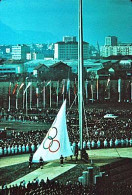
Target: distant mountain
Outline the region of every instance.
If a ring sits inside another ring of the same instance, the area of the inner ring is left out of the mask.
[[[0,44],[10,44],[14,42],[15,38],[16,37],[17,37],[16,31],[15,33],[11,28],[4,24],[0,21]]]
[[[0,21],[0,44],[16,44],[21,43],[19,44],[26,43],[24,44],[33,43],[47,43],[55,42],[60,39],[53,34],[48,32],[31,31],[16,31],[12,29],[8,26],[4,24]]]

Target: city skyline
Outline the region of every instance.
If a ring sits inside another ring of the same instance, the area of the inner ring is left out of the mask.
[[[26,0],[5,0],[0,2],[0,40],[0,44],[12,44],[23,43],[27,44],[32,43],[49,43],[53,42],[62,41],[62,36],[78,36],[78,1],[72,0],[54,0],[44,1],[40,0],[36,1]],[[116,36],[118,37],[119,42],[132,42],[132,26],[129,21],[132,21],[132,5],[131,1],[127,0],[102,0],[100,3],[96,0],[83,0],[83,16],[84,36],[84,40],[92,44],[96,44],[98,40],[100,45],[104,45],[105,37],[109,35]]]

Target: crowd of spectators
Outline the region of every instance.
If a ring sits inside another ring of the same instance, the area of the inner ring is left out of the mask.
[[[107,113],[111,113],[111,110],[99,109],[86,109],[84,117],[85,118],[84,122],[85,122],[83,134],[83,147],[86,149],[107,148],[118,147],[132,147],[132,110],[114,110],[113,114],[117,115],[119,117],[115,119],[104,119],[103,116]],[[10,137],[6,136],[0,138],[0,156],[5,155],[25,153],[29,153],[34,152],[38,148],[45,136],[48,130],[44,129],[26,132],[22,131],[11,131]],[[72,146],[73,151],[76,144],[80,147],[79,138],[78,113],[77,109],[68,110],[67,115],[67,122],[69,138]],[[47,109],[44,114],[41,109],[38,114],[33,113],[24,118],[24,122],[33,120],[34,121],[48,123],[52,123],[59,109]],[[14,120],[23,122],[23,115],[20,110],[19,113],[14,115],[13,110],[11,114],[2,115],[1,120]]]
[[[123,194],[131,195],[132,193],[132,185],[124,182],[114,182],[109,185],[110,186],[101,185],[103,186],[94,185],[84,186],[79,182],[75,182],[67,181],[66,185],[62,183],[57,181],[50,181],[47,177],[47,179],[46,183],[43,179],[39,180],[38,177],[31,182],[26,183],[25,180],[22,181],[18,187],[18,185],[14,185],[7,187],[7,185],[5,185],[2,187],[1,194],[4,195],[9,195],[7,194],[14,195],[45,195],[43,194],[52,195],[57,195],[61,194],[65,195],[69,194],[70,195],[99,195],[114,194],[112,195],[116,194],[125,195]]]
[[[94,192],[95,188],[91,187],[84,186],[80,183],[78,182],[72,183],[71,181],[67,181],[67,183],[65,184],[62,183],[57,181],[50,181],[47,177],[47,179],[46,183],[43,179],[39,180],[38,177],[31,182],[26,183],[25,180],[22,181],[19,186],[15,185],[7,187],[7,185],[4,185],[2,188],[2,195],[10,194],[11,195],[30,195],[34,195],[38,194],[40,195],[47,194],[51,195],[64,194],[75,194],[79,195],[84,194],[94,194]]]

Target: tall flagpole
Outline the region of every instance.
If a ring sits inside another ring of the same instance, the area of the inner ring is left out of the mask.
[[[16,109],[18,109],[18,95],[16,93]]]
[[[32,85],[30,85],[30,110],[32,107]]]
[[[27,103],[28,99],[28,94],[26,89],[26,117],[28,114],[28,101]],[[26,88],[27,86],[27,81],[28,77],[26,77]]]
[[[99,100],[99,76],[97,74],[97,100]]]
[[[80,144],[81,156],[82,158],[83,142],[83,117],[84,113],[83,108],[83,25],[82,21],[83,23],[82,16],[82,0],[79,0],[79,33],[78,50],[78,102],[79,118],[79,124],[80,140]]]
[[[45,82],[44,80],[43,92],[43,106],[45,109]]]
[[[57,108],[58,106],[58,95],[59,85],[59,81],[57,81],[57,88],[56,92],[57,96]]]
[[[50,109],[52,105],[52,101],[51,92],[51,81],[50,84]]]
[[[11,83],[10,81],[9,90],[9,94],[8,107],[9,105],[8,109],[10,112],[11,99],[10,95],[11,91]]]
[[[121,79],[119,77],[118,82],[118,91],[119,97],[118,98],[118,102],[121,102]]]

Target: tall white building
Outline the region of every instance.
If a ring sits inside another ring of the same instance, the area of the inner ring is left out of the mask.
[[[105,46],[117,46],[117,37],[115,36],[109,36],[105,37]]]
[[[26,60],[27,54],[28,53],[30,52],[30,47],[26,45],[14,45],[16,46],[12,46],[12,59],[17,60]]]
[[[68,42],[66,42],[62,41],[64,42],[59,42],[55,43],[54,50],[54,59],[59,60],[65,60],[78,59],[78,42],[74,41]],[[89,58],[89,44],[87,42],[83,42],[83,54],[84,60],[85,60]]]

